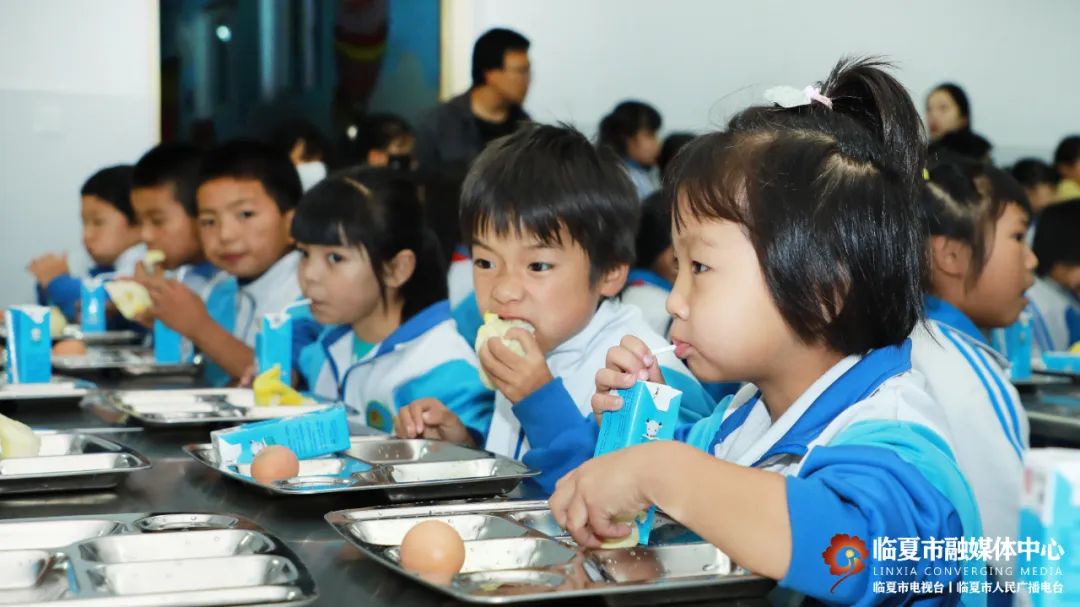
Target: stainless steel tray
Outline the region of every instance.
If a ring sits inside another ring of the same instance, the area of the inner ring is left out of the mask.
[[[151,464],[147,458],[126,446],[98,435],[61,432],[37,432],[41,439],[40,454],[36,457],[0,459],[0,495],[57,491],[102,489],[114,487],[129,473],[150,468]],[[4,539],[0,533],[0,544]]]
[[[30,384],[10,384],[0,381],[0,404],[16,402],[33,401],[80,401],[95,388],[93,383],[84,380],[55,376],[50,383]]]
[[[201,362],[201,357],[197,355],[193,363],[167,364],[160,364],[155,361],[152,350],[144,348],[101,347],[90,349],[86,354],[53,356],[53,368],[61,372],[78,373],[97,372],[115,370],[131,376],[176,375],[193,375],[197,373]]]
[[[304,605],[317,598],[314,580],[301,561],[286,545],[249,520],[233,515],[193,513],[133,513],[54,518],[20,519],[0,522],[0,605],[88,607],[251,605]]]
[[[216,454],[211,444],[188,444],[183,450],[196,460],[228,477],[261,489],[271,494],[292,496],[347,493],[364,493],[383,502],[395,502],[497,495],[513,490],[523,479],[539,474],[516,461],[484,451],[445,442],[416,439],[408,440],[377,436],[352,436],[350,449],[330,456],[300,461],[299,475],[293,478],[268,484],[259,483],[249,476],[250,465],[219,466]]]
[[[64,327],[59,336],[53,337],[54,341],[65,340],[80,340],[89,345],[122,345],[139,343],[143,336],[132,330],[116,330],[93,333],[84,333],[78,325],[70,324]],[[0,342],[6,341],[7,335],[6,325],[0,324]]]
[[[762,596],[774,586],[772,581],[750,574],[733,563],[726,555],[662,514],[657,515],[649,546],[606,550],[588,550],[578,547],[554,521],[545,501],[509,501],[501,502],[445,504],[391,508],[343,510],[326,514],[326,520],[344,537],[372,559],[401,574],[462,601],[494,604],[604,596],[629,602],[645,600],[652,594],[678,592],[683,599],[710,600]],[[417,523],[435,518],[454,527],[465,542],[465,561],[461,571],[448,583],[441,583],[402,569],[399,563],[399,546],[406,532]]]
[[[145,426],[158,427],[176,427],[233,424],[297,415],[325,408],[330,404],[313,399],[310,404],[287,406],[256,406],[253,390],[241,388],[198,388],[200,389],[135,390],[104,392],[91,397],[95,404],[111,409],[121,414],[121,422],[133,421]]]

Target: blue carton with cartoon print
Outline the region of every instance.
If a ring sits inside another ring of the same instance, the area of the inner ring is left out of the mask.
[[[351,447],[346,411],[342,404],[300,415],[257,422],[211,432],[211,440],[218,457],[218,464],[222,466],[251,463],[256,453],[266,446],[279,445],[287,447],[301,460],[347,450]]]
[[[5,347],[6,353],[6,367],[5,371],[7,383],[49,383],[52,375],[51,356],[52,340],[50,330],[51,311],[47,306],[27,305],[14,305],[6,308],[5,319],[8,334]]]
[[[1025,469],[1021,503],[1018,554],[1016,561],[1016,577],[1020,584],[1020,595],[1016,604],[1034,607],[1062,607],[1080,605],[1080,450],[1052,448],[1030,450],[1025,456]]]
[[[623,401],[621,409],[604,413],[594,456],[600,456],[621,449],[652,441],[673,439],[678,420],[682,392],[667,385],[640,381],[630,388],[616,391]],[[651,507],[634,520],[638,544],[647,546],[654,519],[655,507]],[[614,542],[621,547],[622,542]]]
[[[292,376],[292,362],[291,358],[292,350],[293,325],[292,317],[286,312],[265,314],[262,319],[260,332],[256,335],[255,348],[257,371],[262,373],[278,364],[281,370],[281,376],[288,381]]]
[[[107,294],[105,288],[105,280],[92,278],[81,280],[80,321],[80,329],[85,334],[102,333],[106,331],[106,310]]]

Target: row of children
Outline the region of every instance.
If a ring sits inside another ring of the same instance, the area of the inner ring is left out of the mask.
[[[666,305],[676,352],[653,355],[669,341],[620,298],[632,264],[641,203],[617,155],[568,128],[530,125],[490,144],[470,168],[460,199],[460,225],[472,268],[472,297],[478,309],[521,324],[502,339],[481,340],[473,350],[447,305],[447,281],[413,185],[393,170],[365,169],[331,175],[301,197],[299,180],[284,154],[250,142],[232,142],[204,156],[179,146],[159,146],[136,164],[132,178],[132,203],[148,247],[165,251],[165,275],[134,272],[155,300],[150,315],[181,333],[235,379],[251,366],[255,319],[307,297],[311,307],[292,312],[311,321],[296,332],[296,382],[316,393],[352,404],[370,425],[398,433],[480,445],[538,468],[556,518],[584,546],[628,534],[627,520],[654,503],[747,568],[780,581],[780,587],[832,604],[865,604],[900,598],[874,596],[873,580],[920,582],[982,581],[982,573],[946,567],[944,557],[924,559],[917,571],[893,573],[842,563],[854,575],[838,586],[820,555],[837,533],[863,538],[1016,536],[1021,460],[1028,443],[1026,419],[1001,358],[987,345],[984,330],[1010,324],[1021,314],[1036,262],[1024,239],[1031,212],[1023,191],[1005,172],[953,160],[928,165],[919,116],[904,88],[873,61],[844,61],[800,103],[749,108],[732,119],[725,131],[698,137],[676,156],[665,182],[675,273]],[[659,441],[592,459],[603,413],[622,406],[613,393],[640,380],[667,383],[683,392],[677,441]],[[703,383],[741,383],[740,390],[715,404]],[[985,597],[951,593],[942,602],[979,604]]]

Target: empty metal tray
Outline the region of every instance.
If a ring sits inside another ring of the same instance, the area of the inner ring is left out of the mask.
[[[317,598],[314,581],[298,557],[283,543],[247,519],[232,515],[195,513],[138,513],[79,517],[27,519],[0,522],[0,605],[87,607],[254,605],[304,605]]]

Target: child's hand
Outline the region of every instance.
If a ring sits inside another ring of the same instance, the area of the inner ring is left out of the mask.
[[[569,532],[579,545],[590,548],[599,548],[604,540],[626,537],[631,531],[628,523],[615,523],[616,519],[627,520],[651,505],[642,489],[648,481],[650,466],[664,460],[655,453],[657,446],[664,447],[663,443],[650,443],[616,451],[588,461],[559,480],[549,501],[549,508],[557,523]]]
[[[154,317],[182,335],[190,339],[204,324],[213,322],[202,299],[188,287],[175,280],[160,278],[149,278],[144,281],[153,303],[151,311]]]
[[[240,377],[237,383],[237,387],[248,388],[252,387],[255,378],[257,374],[257,371],[255,365],[248,365]]]
[[[598,423],[603,412],[618,410],[622,405],[622,400],[618,395],[610,394],[611,390],[631,388],[639,379],[657,383],[666,383],[660,370],[656,357],[652,355],[650,348],[641,339],[627,334],[618,345],[608,350],[605,368],[599,370],[595,376],[596,392],[592,397],[591,404]]]
[[[407,439],[420,438],[449,441],[473,446],[474,441],[461,420],[440,401],[433,398],[420,398],[402,408],[395,419],[394,427],[396,436]]]
[[[31,274],[33,274],[37,283],[43,287],[47,287],[55,278],[70,272],[67,260],[66,254],[59,254],[49,253],[33,259],[27,268]]]
[[[505,338],[519,341],[524,352],[524,356],[518,354],[505,345],[500,338],[490,338],[478,353],[480,362],[497,389],[505,395],[512,404],[519,402],[553,379],[545,358],[533,334],[525,329],[514,327],[505,334]]]

